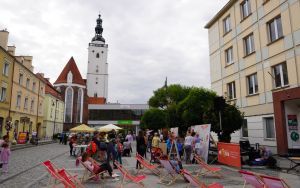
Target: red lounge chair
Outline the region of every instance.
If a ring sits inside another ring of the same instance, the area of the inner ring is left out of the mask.
[[[245,188],[246,184],[249,184],[256,188],[265,188],[265,185],[263,181],[262,183],[262,180],[255,174],[251,172],[247,171],[240,170],[239,172],[243,177],[244,181],[244,185],[243,188]]]
[[[161,165],[162,165],[167,172],[167,174],[166,175],[161,177],[159,183],[167,185],[170,185],[174,183],[178,178],[182,176],[183,175],[179,172],[176,172],[175,168],[173,166],[170,162],[169,160],[160,160]]]
[[[84,182],[89,180],[93,178],[96,178],[97,180],[97,176],[102,175],[105,173],[107,173],[107,171],[105,170],[98,173],[97,174],[95,173],[91,170],[82,162],[81,157],[78,157],[77,159],[84,168],[85,170],[82,177],[81,178],[81,182]],[[89,159],[94,161],[92,162],[94,162],[100,166],[100,164],[91,158]]]
[[[265,188],[289,188],[289,186],[284,180],[280,178],[267,176],[263,175],[258,175],[264,183],[265,184]]]
[[[196,176],[205,176],[203,175],[211,174],[215,175],[220,178],[223,176],[220,171],[221,171],[221,168],[211,166],[206,163],[202,160],[200,156],[196,155],[194,155],[194,157],[196,161],[199,165],[201,167],[200,170],[196,170],[195,172],[197,173]]]
[[[46,168],[50,175],[49,180],[47,186],[47,187],[53,185],[51,186],[55,187],[55,185],[59,184],[68,185],[68,183],[62,178],[60,176],[57,172],[57,171],[52,164],[51,161],[48,160],[42,163]]]
[[[157,165],[153,165],[149,162],[144,159],[141,155],[137,154],[136,157],[136,158],[145,168],[146,169],[150,170],[150,171],[159,176],[160,176],[160,172]],[[140,171],[140,169],[139,169],[137,173],[141,172]]]
[[[120,172],[121,172],[122,176],[122,180],[120,184],[121,188],[123,188],[124,184],[128,183],[132,183],[131,182],[136,184],[140,186],[140,187],[144,187],[144,184],[142,182],[146,177],[145,175],[141,175],[135,176],[130,173],[130,172],[117,162],[115,161],[114,163],[117,167]],[[127,181],[127,182],[124,181],[128,180]]]
[[[181,171],[184,177],[188,180],[190,184],[189,183],[189,187],[206,188],[223,188],[223,185],[217,183],[213,183],[209,185],[207,185],[204,183],[200,181],[195,177],[191,175],[191,173],[186,170],[183,170]]]
[[[64,180],[65,180],[64,183],[63,183],[66,188],[74,188],[79,187],[83,188],[84,187],[80,182],[78,179],[70,178],[70,177],[65,169],[62,169],[58,171],[59,176]]]

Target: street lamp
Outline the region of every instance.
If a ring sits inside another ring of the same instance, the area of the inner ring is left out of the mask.
[[[56,99],[55,108],[55,112],[54,121],[53,134],[53,139],[54,137],[56,125],[56,117],[57,105],[58,99]]]

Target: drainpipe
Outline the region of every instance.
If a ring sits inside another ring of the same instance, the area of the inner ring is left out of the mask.
[[[14,60],[12,63],[12,83],[11,81],[12,86],[11,84],[10,98],[12,98],[13,88],[14,84],[13,79],[14,79],[15,67],[15,63],[17,63],[15,59]],[[10,117],[11,113],[12,104],[12,100],[8,101],[10,102],[8,113],[8,117]],[[7,131],[7,135],[9,135],[9,131]],[[12,117],[11,120],[12,121]],[[12,122],[10,123],[12,124]]]
[[[39,137],[38,126],[38,120],[39,106],[39,102],[40,88],[40,80],[37,76],[38,80],[38,84],[39,82],[38,87],[38,93],[37,106],[36,121],[36,125],[37,131],[36,129],[37,134],[36,137],[38,138]]]

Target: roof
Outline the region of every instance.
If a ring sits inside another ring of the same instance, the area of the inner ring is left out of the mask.
[[[44,77],[41,73],[37,73],[36,75],[39,79],[43,80],[46,84],[45,89],[45,94],[49,94],[58,99],[62,100],[62,97],[60,92],[58,92],[50,82],[49,79],[45,78]]]
[[[229,0],[229,2],[215,15],[205,26],[206,29],[209,29],[219,18],[223,16],[226,11],[230,9],[230,7],[238,0]]]
[[[55,84],[63,83],[67,83],[67,76],[70,70],[72,72],[73,76],[73,83],[79,84],[82,85],[86,85],[85,82],[82,77],[79,70],[73,57],[72,56],[62,71],[57,79],[54,83]]]

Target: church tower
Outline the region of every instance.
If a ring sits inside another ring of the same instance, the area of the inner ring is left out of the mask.
[[[109,45],[105,44],[105,40],[102,35],[103,30],[102,23],[101,15],[100,14],[97,20],[96,19],[97,24],[95,28],[95,35],[92,39],[91,43],[89,43],[88,52],[88,58],[87,81],[87,93],[88,97],[92,99],[105,101],[107,100],[108,90],[108,67],[107,58],[108,46]]]

